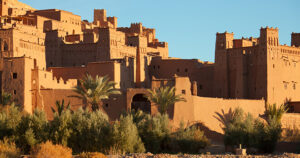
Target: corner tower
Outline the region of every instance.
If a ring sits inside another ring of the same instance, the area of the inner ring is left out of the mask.
[[[228,67],[227,50],[231,48],[233,48],[233,44],[234,34],[225,32],[226,33],[217,33],[216,36],[215,56],[215,62],[214,81],[214,93],[216,95],[214,96],[227,98],[228,96]]]

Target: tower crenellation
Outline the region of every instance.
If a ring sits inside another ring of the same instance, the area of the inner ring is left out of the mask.
[[[279,31],[277,27],[275,28],[271,27],[270,29],[268,26],[265,28],[262,27],[260,30],[260,40],[259,40],[261,45],[268,46],[279,46],[279,38],[278,31]]]

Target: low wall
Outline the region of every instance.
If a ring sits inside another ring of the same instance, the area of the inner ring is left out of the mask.
[[[227,114],[230,110],[234,110],[235,108],[240,107],[246,112],[250,112],[254,117],[258,117],[260,115],[264,114],[265,110],[265,100],[254,100],[234,99],[230,99],[212,98],[204,97],[192,96],[187,98],[186,96],[187,102],[179,102],[174,105],[174,116],[173,120],[175,125],[179,125],[180,121],[181,120],[185,121],[186,123],[191,124],[199,122],[200,128],[205,131],[206,135],[213,138],[218,136],[217,140],[222,139],[222,135],[223,131],[221,122],[216,118],[218,113],[223,114]],[[183,118],[188,118],[186,119],[182,119]]]
[[[223,111],[226,115],[230,110],[233,110],[238,107],[241,107],[246,113],[250,112],[254,117],[258,117],[260,115],[264,114],[265,110],[265,101],[263,100],[252,100],[236,99],[232,99],[210,98],[193,96],[194,110],[194,114],[195,120],[200,121],[211,130],[219,133],[223,133],[221,126],[222,126],[221,122],[220,122],[215,118],[217,117],[217,113],[223,114]]]

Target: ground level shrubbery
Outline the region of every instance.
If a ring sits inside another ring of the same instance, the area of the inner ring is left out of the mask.
[[[7,140],[7,142],[14,142],[17,148],[24,154],[30,153],[34,156],[38,154],[45,153],[44,151],[55,152],[59,155],[67,154],[59,151],[65,149],[70,153],[76,154],[84,152],[100,152],[109,154],[138,153],[148,152],[157,153],[163,152],[174,153],[199,153],[199,150],[205,148],[209,143],[203,132],[195,127],[189,128],[183,128],[183,125],[178,131],[172,132],[168,115],[161,115],[151,116],[140,111],[122,114],[119,120],[114,122],[109,122],[107,115],[99,110],[92,112],[81,109],[74,111],[66,110],[59,113],[55,113],[53,121],[48,121],[44,112],[36,110],[32,115],[22,114],[17,107],[12,106],[6,110],[0,113],[0,140]],[[8,146],[14,150],[13,146]],[[68,148],[73,149],[67,150]]]
[[[224,125],[224,144],[228,146],[238,147],[240,144],[244,148],[256,148],[259,152],[270,153],[274,151],[277,143],[280,139],[282,130],[280,120],[277,115],[266,115],[266,122],[258,118],[254,118],[250,113],[245,114],[241,108],[237,108],[232,112],[232,116],[228,117],[229,119],[222,118]]]

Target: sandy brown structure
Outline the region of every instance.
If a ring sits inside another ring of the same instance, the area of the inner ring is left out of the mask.
[[[106,17],[106,10],[100,9],[94,10],[94,22],[89,22],[70,12],[55,9],[41,10],[36,10],[16,0],[2,0],[0,7],[1,16],[0,35],[1,56],[0,61],[0,83],[1,91],[12,93],[17,104],[22,106],[26,112],[31,113],[37,108],[44,109],[50,119],[53,115],[50,108],[55,105],[55,101],[63,99],[71,103],[72,108],[77,108],[83,105],[79,99],[67,97],[74,94],[72,90],[77,84],[77,80],[82,78],[86,73],[103,76],[108,75],[112,81],[116,82],[116,88],[121,90],[122,94],[103,101],[104,109],[112,119],[118,118],[122,112],[132,109],[140,109],[153,114],[157,112],[157,107],[149,102],[144,95],[148,94],[147,89],[153,89],[167,85],[176,87],[176,94],[183,94],[187,101],[174,104],[169,108],[169,114],[176,125],[181,121],[192,123],[201,121],[205,128],[216,133],[222,133],[220,124],[215,117],[217,112],[228,111],[238,106],[243,108],[246,112],[250,112],[256,116],[262,115],[265,110],[265,102],[281,104],[288,98],[296,107],[300,98],[300,72],[300,34],[292,33],[292,46],[279,45],[278,28],[261,28],[259,38],[235,39],[233,33],[217,33],[216,38],[215,63],[205,62],[194,59],[181,59],[169,57],[168,43],[159,41],[155,36],[155,29],[146,28],[140,23],[134,23],[129,27],[118,27],[116,17]]]

